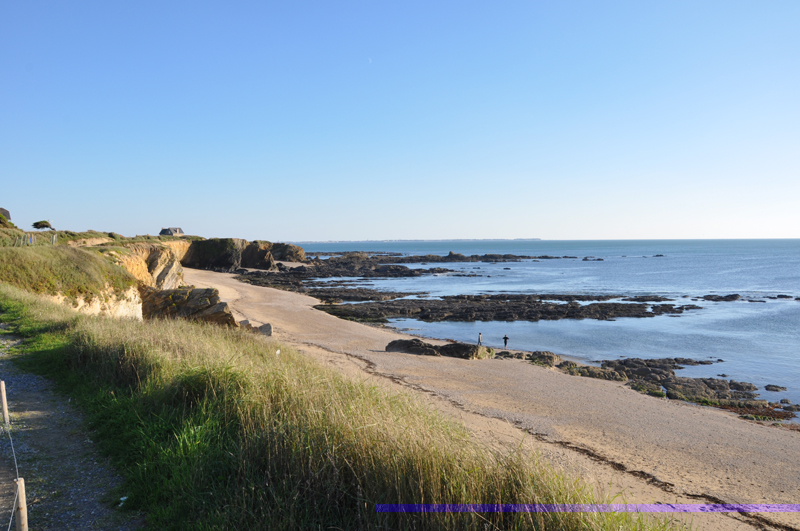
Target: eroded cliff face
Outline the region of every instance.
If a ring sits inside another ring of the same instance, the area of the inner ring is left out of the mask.
[[[181,260],[182,265],[193,268],[227,272],[242,268],[248,268],[266,270],[275,269],[275,260],[298,262],[305,261],[305,254],[302,248],[289,244],[255,240],[251,242],[236,238],[215,238],[182,243],[191,243]]]
[[[95,296],[90,300],[79,299],[75,300],[62,295],[43,295],[43,297],[55,302],[65,305],[81,313],[89,315],[103,315],[118,318],[143,319],[141,296],[137,287],[132,287],[120,294],[116,293],[110,288],[99,296]]]
[[[161,244],[135,243],[125,247],[130,254],[115,254],[114,256],[121,265],[144,286],[157,289],[175,289],[183,284],[183,270],[181,264],[172,247]],[[180,244],[189,242],[176,242]]]

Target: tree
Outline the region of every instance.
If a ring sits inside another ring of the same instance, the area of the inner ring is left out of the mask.
[[[38,221],[33,223],[33,228],[39,230],[46,229],[55,230],[52,226],[49,221],[44,220],[42,221]]]

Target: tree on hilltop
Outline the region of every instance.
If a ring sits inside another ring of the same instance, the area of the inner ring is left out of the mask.
[[[42,221],[38,221],[33,223],[32,225],[34,229],[40,230],[47,229],[51,230],[55,230],[49,221],[44,220]]]

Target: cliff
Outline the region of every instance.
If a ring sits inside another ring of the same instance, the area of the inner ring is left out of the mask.
[[[243,268],[270,270],[275,268],[275,261],[285,261],[300,262],[306,259],[303,249],[295,245],[256,240],[252,242],[236,238],[214,238],[206,240],[196,240],[191,242],[181,260],[182,265],[193,268],[228,272]]]

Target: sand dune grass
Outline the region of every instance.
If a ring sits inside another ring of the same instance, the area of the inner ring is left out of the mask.
[[[461,425],[445,420],[412,395],[387,392],[364,383],[350,381],[297,353],[264,338],[240,331],[181,321],[123,321],[76,315],[15,289],[0,285],[0,318],[14,323],[18,332],[30,338],[19,363],[52,376],[89,411],[99,442],[116,460],[127,480],[128,505],[146,510],[150,527],[161,529],[631,529],[667,529],[668,524],[628,514],[569,513],[531,514],[464,513],[412,514],[376,513],[376,503],[602,503],[583,482],[558,474],[531,455],[522,452],[494,453],[475,441]]]

